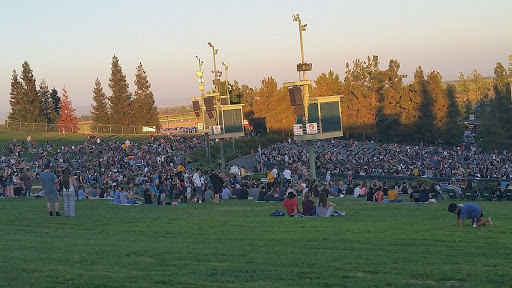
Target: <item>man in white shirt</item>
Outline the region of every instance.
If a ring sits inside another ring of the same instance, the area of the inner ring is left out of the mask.
[[[201,172],[200,168],[197,168],[195,173],[194,174],[192,180],[193,178],[194,187],[197,194],[198,199],[199,203],[202,203],[203,192],[202,188],[201,177]]]
[[[282,174],[284,178],[287,182],[289,184],[291,184],[292,180],[291,176],[291,172],[287,167],[283,172]]]
[[[356,183],[355,185],[356,187],[354,188],[354,192],[353,196],[356,197],[358,197],[359,196],[361,192],[361,187],[360,189],[359,183]]]
[[[272,172],[274,176],[274,180],[277,181],[278,181],[278,173],[277,167],[274,167],[271,172]],[[276,182],[278,183],[280,182]]]

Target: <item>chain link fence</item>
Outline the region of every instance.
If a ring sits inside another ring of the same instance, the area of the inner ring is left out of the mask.
[[[114,125],[96,125],[89,123],[85,124],[71,125],[51,124],[43,123],[27,123],[10,121],[6,120],[3,129],[14,130],[37,131],[42,132],[60,132],[73,133],[96,134],[146,134],[152,134],[159,133],[161,130],[154,126],[136,126]]]

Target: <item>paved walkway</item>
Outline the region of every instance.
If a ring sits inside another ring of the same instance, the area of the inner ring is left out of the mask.
[[[227,169],[233,165],[237,165],[239,167],[245,166],[245,168],[247,171],[252,173],[256,162],[256,154],[251,154],[244,156],[240,157],[228,162]]]

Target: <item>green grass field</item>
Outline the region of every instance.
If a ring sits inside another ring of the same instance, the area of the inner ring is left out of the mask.
[[[337,209],[347,212],[349,217],[309,218],[269,217],[270,212],[281,207],[279,203],[255,203],[251,200],[228,200],[218,205],[206,203],[181,206],[120,206],[106,204],[106,200],[85,200],[77,203],[75,218],[48,216],[44,199],[0,199],[0,287],[510,287],[512,280],[510,269],[512,230],[512,202],[496,202],[478,201],[486,214],[493,217],[494,227],[473,228],[468,222],[464,228],[455,228],[455,215],[447,212],[448,200],[435,204],[368,203],[360,199],[336,198]]]

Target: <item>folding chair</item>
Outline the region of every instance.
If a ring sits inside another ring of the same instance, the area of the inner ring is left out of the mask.
[[[447,189],[446,191],[449,197],[449,199],[458,199],[458,196],[456,191],[452,189]]]
[[[475,192],[471,189],[463,189],[462,194],[463,192],[463,199],[466,200],[475,200],[476,198]]]
[[[492,192],[490,188],[482,188],[480,191],[481,198],[484,200],[493,201],[494,199]]]

